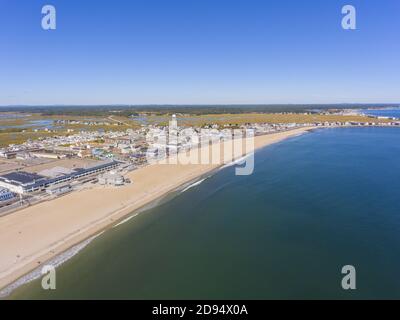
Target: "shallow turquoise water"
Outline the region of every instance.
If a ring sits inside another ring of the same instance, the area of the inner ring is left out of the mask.
[[[320,130],[282,142],[259,151],[256,155],[255,173],[250,176],[235,176],[233,167],[222,170],[199,185],[103,234],[77,255],[57,269],[57,290],[43,291],[38,280],[16,290],[10,298],[119,298],[128,299],[169,298],[192,299],[196,298],[219,299],[320,298],[400,298],[400,128],[341,128]],[[347,292],[341,288],[341,267],[348,264],[354,265],[357,272],[357,290]]]

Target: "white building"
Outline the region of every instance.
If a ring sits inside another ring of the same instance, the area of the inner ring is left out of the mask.
[[[124,180],[125,181],[123,176],[119,174],[114,171],[109,171],[111,172],[105,173],[103,174],[98,177],[99,183],[102,185],[107,185],[120,186],[124,184]]]
[[[172,116],[172,120],[170,121],[169,126],[170,130],[172,129],[176,129],[178,128],[176,115],[174,113]]]
[[[71,173],[61,173],[63,168],[57,168],[53,171],[43,171],[48,174],[55,174],[53,178],[37,174],[20,171],[17,171],[6,174],[0,176],[0,187],[6,188],[15,193],[21,194],[26,193],[39,191],[43,191],[50,186],[72,181],[90,176],[99,174],[117,168],[121,163],[114,161],[109,161],[87,168],[74,168]]]
[[[51,195],[59,195],[64,194],[73,190],[70,184],[66,183],[63,184],[50,186],[46,190],[46,192]]]

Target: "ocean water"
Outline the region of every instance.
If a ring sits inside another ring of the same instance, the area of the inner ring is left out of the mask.
[[[322,129],[278,143],[256,152],[255,174],[248,176],[234,176],[234,167],[226,168],[183,192],[178,192],[172,199],[144,212],[103,233],[71,259],[57,268],[57,290],[43,291],[39,279],[17,289],[10,297],[14,299],[97,299],[281,299],[317,299],[400,298],[400,128],[340,128],[335,129]],[[356,290],[344,291],[341,286],[343,265],[353,265],[356,269]]]
[[[0,129],[5,129],[24,128],[34,128],[41,129],[46,128],[51,129],[55,128],[53,124],[53,120],[30,120],[26,123],[19,125],[0,125]]]
[[[400,108],[396,108],[392,109],[378,109],[374,110],[372,109],[362,110],[362,113],[367,114],[365,115],[380,116],[387,117],[400,118]]]

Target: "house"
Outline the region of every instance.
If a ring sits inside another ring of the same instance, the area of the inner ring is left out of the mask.
[[[62,183],[64,184],[55,185],[51,186],[45,190],[50,195],[59,195],[64,194],[68,192],[72,191],[72,189],[71,185],[67,183]]]

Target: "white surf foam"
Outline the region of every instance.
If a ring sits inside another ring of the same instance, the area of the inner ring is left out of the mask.
[[[182,190],[181,193],[182,193],[194,187],[199,185],[204,181],[207,179],[205,178],[203,179],[202,179],[191,184]]]
[[[138,215],[138,213],[135,214],[124,219],[112,227],[114,228],[119,226],[125,223]]]
[[[242,157],[232,161],[233,162],[228,163],[221,167],[221,169],[222,169],[233,166],[234,165],[238,165],[244,163],[248,157],[252,156],[252,154],[248,154],[248,155]]]

